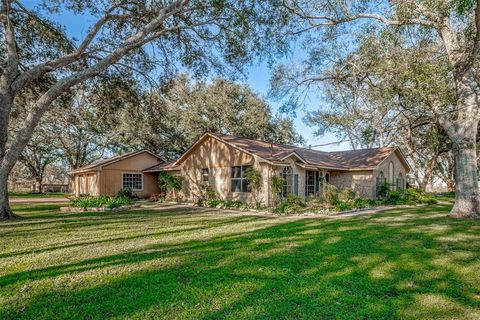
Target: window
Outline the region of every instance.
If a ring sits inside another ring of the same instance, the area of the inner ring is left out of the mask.
[[[205,169],[201,169],[201,180],[203,184],[209,184],[209,169],[207,168],[203,168]]]
[[[396,183],[397,189],[403,190],[404,188],[404,182],[402,173],[400,172],[398,175]]]
[[[315,187],[316,181],[315,176],[316,172],[314,171],[308,171],[307,169],[305,176],[305,196],[307,197],[311,195],[315,195]]]
[[[392,161],[389,164],[388,177],[388,181],[392,186],[394,183],[394,165]]]
[[[327,173],[325,175],[325,181],[326,183],[330,183],[330,175],[331,174]]]
[[[135,191],[142,190],[143,188],[143,175],[140,173],[123,173],[123,188],[129,189]]]
[[[287,197],[289,193],[290,194],[292,193],[293,177],[293,172],[291,167],[284,167],[281,173],[281,177],[283,178],[284,182],[282,190],[282,197]]]
[[[383,170],[382,172],[381,170],[376,179],[376,192],[377,196],[380,196],[384,189],[386,182],[387,182],[384,175]]]
[[[251,167],[249,166],[233,166],[235,167],[231,167],[231,192],[251,192],[245,172]]]

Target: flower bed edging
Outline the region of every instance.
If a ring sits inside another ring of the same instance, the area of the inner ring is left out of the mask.
[[[129,210],[131,209],[140,207],[140,204],[133,204],[135,205],[130,205],[122,206],[115,208],[98,207],[90,208],[67,207],[61,207],[60,210],[62,212],[70,212],[74,213],[81,212],[103,212],[118,211],[122,211]]]

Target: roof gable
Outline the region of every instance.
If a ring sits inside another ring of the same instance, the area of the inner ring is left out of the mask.
[[[101,169],[103,167],[138,155],[146,153],[156,158],[162,163],[165,161],[161,157],[148,150],[142,150],[121,154],[110,158],[104,159],[100,159],[95,161],[90,164],[68,172],[71,174],[79,172],[83,172],[94,171]]]

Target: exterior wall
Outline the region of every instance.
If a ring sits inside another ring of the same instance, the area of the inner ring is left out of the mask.
[[[367,171],[352,171],[348,172],[334,171],[330,172],[330,183],[340,189],[350,188],[354,190],[358,196],[365,198],[375,198],[375,181],[372,170]]]
[[[74,188],[73,193],[75,196],[88,195],[96,196],[99,195],[99,190],[98,186],[99,174],[97,171],[89,171],[91,172],[80,173],[75,175],[73,180],[73,184]]]
[[[400,172],[403,178],[403,184],[402,188],[406,188],[406,175],[408,171],[408,167],[404,163],[399,157],[397,153],[393,153],[382,162],[374,172],[374,183],[375,187],[374,190],[376,193],[376,179],[383,171],[384,176],[387,180],[388,184],[393,182],[388,180],[389,176],[389,165],[391,161],[393,164],[393,179],[394,177],[393,185],[396,185],[396,180]]]
[[[180,168],[180,174],[182,181],[182,188],[177,197],[190,201],[195,201],[201,198],[205,197],[207,187],[202,181],[202,169],[209,169],[209,181],[208,186],[214,189],[218,198],[228,200],[239,200],[251,203],[258,200],[266,205],[269,200],[268,191],[268,183],[270,172],[270,166],[263,163],[259,163],[255,157],[230,146],[212,137],[208,137],[193,149],[183,162],[179,164]],[[246,165],[251,165],[260,172],[263,178],[262,190],[257,195],[250,192],[231,192],[231,167]]]
[[[104,166],[97,171],[85,173],[76,173],[74,176],[74,195],[79,196],[84,194],[95,195],[107,195],[114,196],[123,188],[123,172],[141,173],[146,168],[159,163],[158,158],[146,152]],[[160,191],[157,184],[157,175],[152,173],[143,173],[143,186],[142,190],[134,191],[137,196],[141,198],[149,197],[153,193],[157,193]]]

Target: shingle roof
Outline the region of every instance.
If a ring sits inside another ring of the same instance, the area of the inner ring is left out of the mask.
[[[222,134],[206,133],[185,153],[176,161],[159,164],[144,170],[146,172],[178,170],[177,164],[183,158],[201,141],[206,137],[211,136],[216,138],[234,147],[273,163],[285,163],[285,159],[294,153],[306,165],[330,169],[345,170],[370,170],[376,167],[392,153],[398,148],[392,147],[376,148],[334,152],[327,152],[287,145],[276,144],[263,141]]]
[[[147,150],[141,150],[139,151],[135,151],[122,154],[114,156],[109,158],[105,158],[97,160],[88,165],[78,168],[69,172],[70,173],[83,172],[96,169],[97,168],[101,167],[114,162],[122,160],[141,153],[146,152],[156,157],[161,161],[163,161],[160,157],[151,152]]]
[[[374,168],[395,151],[395,147],[389,147],[365,149],[347,151],[331,152],[327,152],[293,146],[268,143],[268,142],[221,134],[212,134],[220,139],[233,145],[250,153],[272,162],[276,162],[281,161],[290,154],[294,153],[304,160],[307,164],[321,167],[343,169],[348,170],[357,169],[370,169]]]
[[[169,161],[163,163],[157,164],[148,168],[144,169],[143,172],[150,172],[165,171],[174,170],[176,169],[175,164],[176,161]]]

